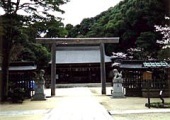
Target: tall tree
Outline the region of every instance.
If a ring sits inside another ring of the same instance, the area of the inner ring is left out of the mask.
[[[11,52],[11,51],[14,47],[15,46],[19,43],[20,39],[22,36],[23,35],[21,31],[20,32],[21,25],[22,27],[22,22],[20,21],[22,18],[21,16],[13,14],[6,14],[2,16],[1,15],[2,21],[2,25],[3,29],[2,36],[2,85],[1,83],[2,87],[1,86],[2,90],[3,91],[1,91],[3,96],[2,97],[6,96],[7,95],[8,87],[8,69],[10,60]]]
[[[125,52],[130,48],[134,48],[138,47],[139,43],[138,46],[136,43],[138,43],[144,38],[149,35],[145,33],[153,33],[152,35],[150,34],[154,40],[150,40],[148,39],[144,41],[147,42],[151,44],[151,41],[157,42],[156,41],[157,38],[160,37],[158,32],[155,32],[154,24],[161,25],[165,24],[164,15],[165,17],[165,6],[162,1],[163,0],[124,0],[117,4],[116,6],[112,7],[98,15],[94,17],[89,19],[88,22],[85,18],[82,22],[79,26],[81,26],[77,30],[84,37],[120,37],[120,41],[119,45],[115,46],[115,45],[111,47],[115,49],[110,49],[111,45],[109,45],[108,50],[113,50],[115,51],[119,49],[120,50],[124,52]],[[83,28],[89,28],[91,29],[86,29],[82,32],[80,32]],[[158,44],[153,44],[155,48],[160,47],[156,45]],[[110,53],[113,51],[107,51]],[[85,23],[83,22],[85,19]],[[147,44],[142,44],[145,45]],[[149,49],[144,49],[147,50]]]
[[[37,21],[45,21],[52,18],[52,17],[55,18],[55,16],[51,13],[58,12],[64,13],[65,12],[58,7],[63,4],[64,4],[69,1],[67,0],[27,0],[23,1],[19,0],[1,0],[0,3],[0,9],[1,7],[4,11],[4,15],[1,15],[0,18],[2,21],[0,27],[1,28],[2,26],[1,34],[0,38],[2,38],[2,79],[0,89],[1,94],[0,99],[3,100],[5,99],[8,93],[8,76],[9,72],[8,70],[10,61],[10,55],[12,47],[16,44],[19,38],[17,37],[22,36],[22,32],[20,28],[22,25],[26,26],[25,23],[27,23],[31,24]],[[24,17],[17,14],[21,11],[25,11],[25,14],[28,14],[27,17],[32,18],[28,20],[30,21],[23,21],[23,19]]]

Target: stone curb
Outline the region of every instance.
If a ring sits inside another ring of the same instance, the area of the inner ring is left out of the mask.
[[[49,109],[45,109],[47,110],[24,110],[20,111],[22,110],[14,111],[8,111],[0,112],[0,116],[8,116],[8,115],[12,116],[25,115],[31,115],[42,114],[46,114],[50,112],[52,110]]]
[[[144,109],[142,110],[116,110],[108,111],[110,115],[114,115],[123,114],[138,114],[151,113],[169,113],[170,111],[170,109]]]

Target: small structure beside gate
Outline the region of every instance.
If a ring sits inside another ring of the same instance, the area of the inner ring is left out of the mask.
[[[126,60],[122,61],[119,67],[120,71],[122,71],[123,77],[123,87],[125,88],[126,94],[124,95],[129,96],[136,96],[147,97],[147,92],[148,80],[147,80],[144,78],[144,74],[147,70],[148,71],[152,72],[150,83],[150,97],[159,97],[159,94],[160,90],[163,90],[163,96],[166,97],[170,96],[169,92],[170,90],[170,64],[169,66],[168,62],[162,61],[141,61],[133,60],[127,61],[129,60]]]
[[[35,64],[33,63],[35,62],[14,62],[10,64],[9,71],[9,77],[8,86],[9,86],[8,90],[9,92],[14,90],[15,89],[23,89],[23,90],[22,96],[25,98],[32,98],[30,97],[34,94],[32,93],[34,90],[35,85],[34,76],[34,72],[35,72],[37,68]]]

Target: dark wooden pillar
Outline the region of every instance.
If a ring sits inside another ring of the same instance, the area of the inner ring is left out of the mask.
[[[51,61],[52,59],[51,64],[51,96],[54,96],[55,95],[55,91],[56,77],[56,45],[57,44],[53,43],[51,49],[51,53],[52,57]]]
[[[104,43],[101,43],[100,46],[100,55],[101,57],[100,70],[101,68],[100,72],[101,76],[102,90],[102,94],[106,94],[106,76],[105,63],[105,54]]]

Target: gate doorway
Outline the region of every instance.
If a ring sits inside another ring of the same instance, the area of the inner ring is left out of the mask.
[[[100,83],[100,51],[99,46],[89,46],[80,45],[82,46],[77,46],[57,47],[56,50],[56,84],[69,84],[73,83],[77,84],[84,83]],[[104,55],[106,70],[106,82],[111,82],[111,78],[109,78],[109,74],[112,69],[111,65],[112,63],[110,57]],[[49,89],[51,81],[50,79],[51,61],[49,65],[46,69],[46,85]]]
[[[52,56],[51,60],[51,96],[54,96],[55,94],[56,75],[56,55],[57,47],[61,47],[64,46],[64,47],[72,45],[94,45],[99,46],[100,54],[100,76],[102,87],[101,92],[102,94],[106,94],[106,78],[105,61],[105,51],[104,44],[107,43],[112,43],[114,44],[119,43],[119,38],[117,37],[113,37],[111,38],[36,38],[37,42],[39,43],[50,44],[51,46],[51,52]]]

